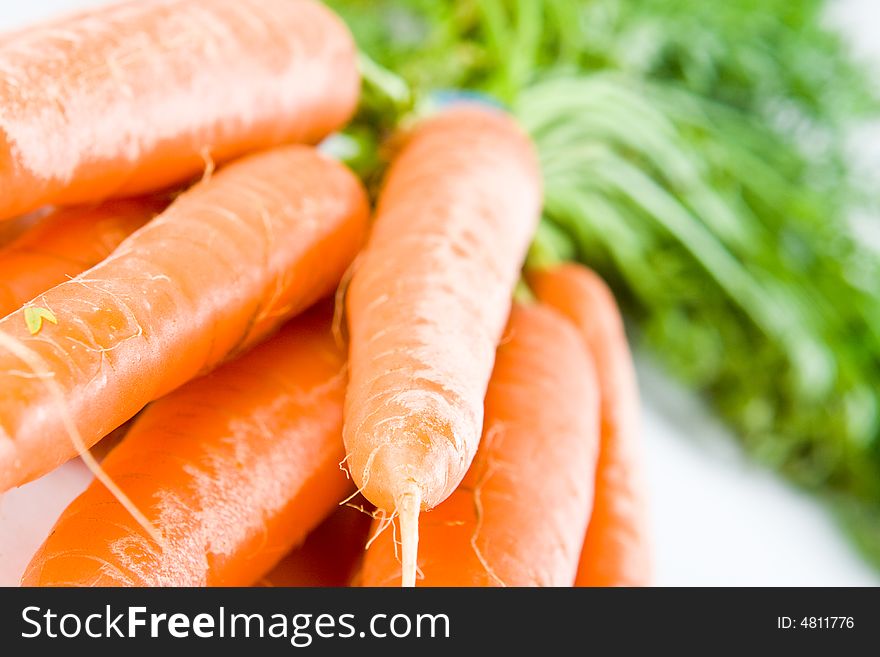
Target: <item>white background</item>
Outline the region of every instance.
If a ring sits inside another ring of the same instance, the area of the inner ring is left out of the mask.
[[[811,500],[745,460],[736,448],[734,440],[692,395],[675,385],[652,365],[649,358],[640,353],[637,357],[643,399],[644,453],[648,478],[656,583],[660,585],[878,585],[880,578],[855,555],[828,516]],[[77,460],[42,479],[0,497],[0,585],[15,585],[25,565],[65,505],[86,486],[91,476]],[[880,60],[880,2],[876,0],[841,0],[831,18],[851,35],[858,50]],[[76,7],[101,4],[107,0],[0,0],[0,32]]]

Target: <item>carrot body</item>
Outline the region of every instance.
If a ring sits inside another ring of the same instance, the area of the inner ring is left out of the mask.
[[[168,204],[164,199],[146,198],[136,200],[110,201],[95,207],[87,206],[57,210],[19,238],[0,251],[0,318],[18,309],[26,302],[52,287],[86,270],[102,261],[129,235],[144,224]]]
[[[261,583],[266,586],[281,587],[342,587],[347,586],[361,562],[371,523],[370,516],[364,512],[342,505],[307,536],[303,544],[292,551],[268,573]]]
[[[323,307],[291,322],[277,337],[204,378],[192,382],[150,406],[122,442],[102,463],[105,470],[162,534],[165,545],[156,544],[100,483],[94,482],[63,514],[25,573],[24,585],[137,585],[141,586],[252,585],[326,516],[351,489],[351,483],[337,465],[344,455],[341,438],[346,359],[332,337],[330,315]]]
[[[592,501],[593,481],[588,475],[595,466],[598,449],[598,389],[593,364],[575,329],[557,312],[540,306],[514,307],[505,339],[500,346],[485,401],[486,419],[482,442],[465,479],[450,497],[421,519],[419,566],[423,576],[420,586],[570,586],[574,579]],[[385,530],[367,551],[361,576],[363,585],[394,585],[400,581],[399,566],[391,531]]]
[[[70,204],[143,193],[199,174],[210,160],[217,161],[289,141],[314,142],[345,123],[354,111],[360,87],[353,41],[345,26],[322,4],[309,0],[137,0],[100,8],[11,34],[0,42],[0,220],[48,203]]]
[[[143,406],[267,336],[285,320],[334,290],[363,241],[369,209],[365,192],[351,171],[306,146],[288,146],[239,160],[177,198],[167,210],[121,244],[114,254],[91,270],[42,294],[34,303],[55,313],[58,325],[44,324],[38,335],[29,335],[21,310],[0,321],[0,332],[17,340],[45,362],[87,447],[133,416]],[[0,476],[0,490],[31,480],[78,453],[63,425],[63,412],[46,383],[30,373],[20,357],[0,349]]]
[[[443,501],[461,481],[477,449],[482,423],[482,403],[499,340],[509,311],[511,294],[538,218],[540,206],[540,179],[531,143],[510,119],[495,110],[462,107],[444,112],[417,127],[392,165],[380,196],[371,238],[353,276],[347,299],[351,344],[351,381],[346,401],[345,441],[350,472],[367,499],[390,514],[407,501],[406,519]]]
[[[50,208],[42,208],[39,210],[28,214],[4,221],[0,221],[0,248],[5,248],[41,222],[49,213]]]
[[[529,279],[533,290],[541,301],[563,313],[578,327],[596,362],[599,380],[601,405],[601,445],[596,480],[595,502],[583,549],[576,582],[577,586],[643,586],[650,583],[650,560],[648,534],[645,517],[644,490],[638,450],[639,420],[639,402],[634,369],[619,311],[610,290],[596,274],[582,266],[569,264],[531,274]]]

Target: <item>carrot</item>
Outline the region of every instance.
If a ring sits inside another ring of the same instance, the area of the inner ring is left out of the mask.
[[[639,402],[634,369],[618,308],[609,289],[595,273],[580,265],[569,264],[530,273],[529,281],[539,300],[557,309],[575,323],[595,360],[599,377],[601,408],[601,445],[596,480],[596,489],[593,513],[586,536],[576,582],[577,586],[640,586],[649,584],[651,575],[648,534],[645,516],[644,492],[638,450],[639,422]]]
[[[365,191],[351,171],[306,146],[288,146],[239,160],[177,198],[166,211],[122,243],[112,256],[87,272],[48,291],[27,307],[0,321],[0,453],[0,490],[25,483],[78,454],[138,412],[142,407],[267,336],[286,319],[333,291],[362,243],[369,211]],[[32,336],[24,319],[29,307],[51,310],[58,324],[46,323]]]
[[[482,422],[482,404],[497,345],[509,312],[511,295],[540,211],[540,180],[532,145],[512,120],[496,110],[465,106],[445,111],[417,126],[392,164],[382,189],[370,240],[352,278],[347,298],[350,339],[351,381],[346,401],[345,439],[348,467],[362,494],[381,511],[400,514],[402,524],[404,585],[414,584],[419,511],[436,506],[451,493],[463,477],[477,449]]]
[[[265,586],[280,587],[340,587],[347,586],[358,567],[362,558],[370,527],[370,516],[363,512],[346,506],[341,506],[308,535],[302,545],[296,548],[272,569],[260,583]]]
[[[136,0],[96,9],[8,35],[0,45],[0,220],[42,205],[82,203],[117,196],[141,194],[194,176],[212,163],[285,142],[314,142],[343,125],[355,110],[359,89],[355,45],[345,26],[323,4],[307,0]]]
[[[587,475],[595,466],[598,449],[598,387],[592,362],[576,330],[557,312],[541,306],[516,306],[512,312],[507,336],[500,346],[485,401],[485,427],[479,450],[463,482],[448,499],[422,518],[419,563],[423,586],[570,586],[574,579],[592,501],[593,479]],[[367,550],[362,575],[363,585],[391,585],[401,580],[392,532],[384,531]]]
[[[36,226],[0,251],[0,317],[7,315],[41,293],[97,264],[109,255],[126,237],[144,224],[168,204],[163,198],[146,198],[137,200],[110,201],[95,207],[87,206],[57,210],[43,220]]]
[[[140,417],[138,415],[121,425],[104,437],[91,447],[89,451],[97,463],[101,463],[107,456],[126,436],[136,420]]]
[[[96,481],[66,509],[25,572],[24,585],[127,585],[150,586],[252,585],[329,514],[352,486],[337,464],[343,456],[341,437],[346,358],[332,336],[329,308],[321,307],[292,322],[275,338],[210,375],[190,383],[150,406],[125,438],[102,463],[105,470],[161,534],[161,542],[153,541],[106,488]]]
[[[28,214],[4,221],[0,221],[0,249],[5,248],[41,222],[49,214],[50,208],[42,208],[39,210]]]

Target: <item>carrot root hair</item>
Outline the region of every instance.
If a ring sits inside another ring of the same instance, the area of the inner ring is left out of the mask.
[[[394,528],[394,515],[386,515],[385,511],[377,508],[374,519],[379,521],[378,526],[373,535],[366,543],[365,550],[369,550],[372,545],[378,537],[386,531],[390,527]]]
[[[486,471],[480,478],[473,491],[473,499],[475,515],[475,523],[474,530],[470,539],[470,545],[477,559],[489,577],[493,580],[501,587],[507,587],[507,585],[496,573],[485,556],[478,543],[479,535],[482,529],[484,519],[484,515],[482,499],[482,488],[486,481],[494,471],[494,466],[490,460]]]
[[[200,156],[204,162],[204,168],[200,182],[205,182],[210,180],[216,168],[216,164],[212,155],[210,147],[206,146],[200,150]]]
[[[12,336],[0,331],[0,348],[4,348],[24,363],[37,379],[42,381],[56,406],[64,428],[79,456],[93,474],[107,489],[111,494],[132,516],[135,520],[159,546],[164,546],[164,539],[159,531],[112,479],[101,466],[84,442],[71,414],[59,384],[54,379],[54,374],[40,355]]]
[[[401,564],[402,572],[401,587],[414,587],[416,582],[419,533],[418,523],[421,505],[421,491],[414,483],[398,496],[396,500],[397,513],[400,521],[402,559]]]

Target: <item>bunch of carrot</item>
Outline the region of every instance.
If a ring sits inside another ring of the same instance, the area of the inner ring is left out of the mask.
[[[95,472],[96,481],[64,511],[22,578],[25,585],[551,585],[642,585],[650,578],[638,460],[638,404],[632,366],[618,310],[604,283],[579,265],[522,269],[541,211],[541,178],[532,144],[514,121],[498,109],[472,103],[448,107],[401,132],[372,213],[367,191],[351,171],[312,146],[348,122],[357,107],[359,83],[356,47],[342,22],[314,0],[161,0],[120,4],[9,35],[0,44],[0,220],[56,206],[0,251],[0,491],[25,484],[79,454]],[[100,464],[88,449],[136,416],[122,440]]]

